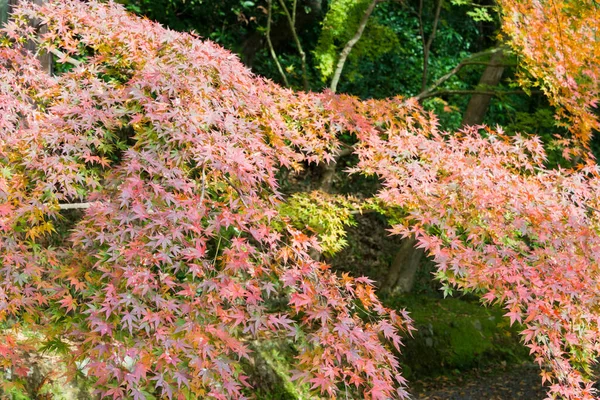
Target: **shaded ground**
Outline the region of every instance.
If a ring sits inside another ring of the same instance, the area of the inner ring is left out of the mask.
[[[546,392],[542,386],[538,368],[532,364],[508,366],[501,369],[477,371],[462,374],[450,377],[444,376],[413,382],[411,391],[415,399],[440,400],[542,400],[546,398]]]

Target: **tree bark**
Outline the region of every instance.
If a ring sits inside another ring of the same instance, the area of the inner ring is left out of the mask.
[[[424,252],[422,248],[415,248],[417,242],[415,237],[409,237],[402,240],[402,244],[391,265],[385,281],[382,286],[382,290],[388,292],[410,293],[413,289],[415,281],[416,274],[420,265]]]
[[[332,191],[334,180],[336,173],[337,164],[342,157],[347,156],[353,153],[354,149],[351,145],[343,148],[335,155],[333,160],[328,163],[322,162],[318,164],[318,168],[320,169],[321,175],[316,189],[327,193],[331,193]]]
[[[19,2],[19,0],[0,0],[0,27],[3,27],[8,20],[13,9]],[[46,52],[40,52],[38,58],[42,66],[42,68],[50,74],[52,73],[52,55]],[[37,29],[39,34],[45,33],[47,30],[46,26],[40,26],[40,21],[33,21],[32,24]],[[33,52],[37,52],[37,47],[36,43],[29,41],[26,45],[27,49]],[[45,2],[47,0],[35,0],[34,3],[39,5]]]
[[[365,12],[362,17],[357,30],[352,38],[348,41],[343,49],[340,54],[336,68],[335,72],[334,72],[330,86],[330,90],[335,93],[337,90],[337,86],[344,66],[347,58],[355,44],[359,41],[362,35],[370,17],[376,6],[380,0],[373,0],[368,6]]]
[[[0,0],[0,28],[4,26],[8,19],[9,11],[9,4],[8,0]]]
[[[332,188],[334,179],[336,172],[337,160],[327,163],[323,163],[319,164],[321,169],[321,176],[319,184],[319,190],[327,193],[331,193]]]
[[[480,125],[483,121],[490,104],[493,94],[479,93],[471,96],[469,103],[463,117],[462,126],[472,125]],[[495,87],[500,83],[505,67],[503,63],[505,56],[502,49],[498,49],[491,56],[490,62],[484,71],[480,79],[477,89],[486,90],[486,88]]]

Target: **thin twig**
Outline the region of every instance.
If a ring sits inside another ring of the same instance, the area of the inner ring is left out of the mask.
[[[426,40],[424,31],[423,14],[423,0],[419,0],[419,8],[417,16],[418,17],[419,25],[419,34],[420,34],[423,47],[424,50],[426,46]]]
[[[244,196],[242,192],[235,186],[227,176],[223,175],[223,177],[227,182],[237,193],[239,198],[246,208],[248,208],[248,206],[243,197]]]
[[[500,97],[504,95],[513,94],[518,94],[543,93],[538,90],[532,90],[528,92],[521,90],[440,90],[438,91],[430,92],[418,98],[420,100],[427,98],[433,97],[437,97],[447,95],[466,95],[479,94]]]
[[[449,72],[440,78],[431,86],[414,97],[419,101],[425,98],[432,97],[431,93],[435,91],[438,87],[444,83],[453,76],[457,74],[464,66],[469,65],[475,62],[473,60],[478,58],[501,50],[498,47],[493,49],[474,54],[470,57],[462,61],[455,67]]]
[[[505,67],[515,67],[518,65],[515,63],[495,63],[493,64],[489,62],[485,61],[467,61],[463,63],[464,66],[471,65],[476,65],[489,66],[491,65]]]
[[[307,91],[309,90],[308,75],[306,63],[306,55],[303,49],[298,36],[295,26],[294,18],[293,18],[285,4],[284,0],[278,0],[285,13],[289,23],[291,32],[300,55],[301,61],[302,71],[302,75],[304,90]]]
[[[296,23],[297,5],[297,0],[293,0],[292,13],[292,21],[295,27]]]
[[[431,46],[435,37],[439,20],[443,0],[438,0],[437,6],[433,23],[432,31],[427,41],[425,41],[423,24],[422,17],[423,0],[420,0],[419,7],[419,14],[420,30],[422,37],[424,55],[423,63],[422,86],[422,90],[426,89],[427,84],[428,72],[428,68],[429,58]]]
[[[200,201],[200,205],[202,205],[204,200],[205,195],[206,183],[205,164],[203,164],[202,171],[202,185]]]
[[[271,57],[272,57],[281,76],[286,87],[290,87],[286,76],[283,70],[275,52],[271,39],[270,32],[271,34],[272,10],[272,0],[268,0],[268,16],[266,32],[266,38],[270,53]]]
[[[594,211],[600,213],[600,209],[590,206],[586,204],[584,204],[584,207],[589,211]]]
[[[220,234],[219,236],[217,246],[215,251],[215,255],[213,261],[213,266],[214,264],[215,266],[218,255],[218,252],[220,248],[222,236]]]

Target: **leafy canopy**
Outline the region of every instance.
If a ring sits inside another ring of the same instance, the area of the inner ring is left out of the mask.
[[[569,399],[593,399],[588,367],[600,354],[600,298],[599,175],[595,165],[577,171],[547,170],[544,165],[545,154],[538,139],[504,135],[501,130],[470,128],[454,134],[439,132],[435,116],[424,112],[413,99],[363,100],[329,93],[294,93],[250,74],[232,54],[212,44],[132,16],[114,4],[56,0],[40,6],[22,5],[5,28],[0,49],[0,318],[5,327],[0,340],[0,364],[22,377],[27,371],[19,355],[28,343],[21,343],[20,329],[35,329],[47,346],[67,343],[73,350],[64,356],[72,368],[90,377],[100,395],[116,398],[178,397],[241,398],[248,383],[239,360],[250,357],[247,341],[288,335],[299,345],[295,379],[308,383],[314,392],[330,397],[350,391],[360,398],[406,398],[405,383],[392,349],[400,352],[401,336],[412,330],[409,315],[382,307],[368,279],[334,275],[328,266],[309,257],[310,249],[321,249],[318,239],[298,229],[301,218],[287,218],[275,174],[280,167],[297,171],[304,162],[330,162],[341,147],[339,133],[356,137],[357,173],[375,174],[384,182],[377,201],[408,216],[391,229],[394,234],[415,235],[439,265],[438,276],[451,287],[481,293],[486,301],[503,303],[511,320],[524,323],[523,338],[551,382],[550,393]],[[24,45],[30,39],[57,56],[65,72],[49,77]],[[39,37],[29,23],[35,19],[48,27]],[[69,211],[69,202],[90,205],[82,212]],[[316,233],[339,232],[341,220]]]
[[[503,16],[503,30],[511,39],[511,44],[518,52],[529,76],[522,75],[520,82],[525,87],[533,85],[540,86],[552,105],[560,109],[557,118],[571,131],[574,141],[586,148],[594,132],[600,129],[598,118],[598,98],[600,86],[598,79],[600,75],[600,43],[598,39],[598,33],[600,29],[600,6],[596,0],[549,1],[500,0]],[[575,155],[582,155],[576,150]]]
[[[405,397],[404,384],[392,348],[400,349],[400,333],[410,331],[410,319],[382,306],[367,278],[338,277],[308,255],[309,249],[320,245],[279,215],[280,199],[275,174],[278,168],[297,169],[302,161],[330,159],[337,146],[338,122],[326,128],[315,116],[335,112],[328,95],[295,94],[251,75],[233,55],[210,42],[167,30],[156,24],[128,15],[122,8],[106,4],[56,1],[40,6],[22,5],[5,28],[0,60],[1,89],[0,184],[0,314],[3,320],[40,332],[47,343],[59,341],[73,344],[72,365],[82,365],[102,396],[144,398],[154,394],[170,397],[242,398],[246,381],[239,360],[249,357],[248,340],[291,336],[300,344],[295,378],[306,382],[316,391],[332,396],[345,384],[369,398]],[[58,54],[58,62],[73,65],[68,71],[52,77],[44,73],[33,55],[22,48],[26,40],[39,40],[40,47]],[[0,355],[5,366],[19,365],[18,329],[15,325],[0,341]],[[64,235],[65,203],[90,202],[90,206]],[[39,39],[29,23],[36,18],[48,27]]]

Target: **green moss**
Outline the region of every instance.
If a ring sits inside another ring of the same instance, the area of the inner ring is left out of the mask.
[[[443,373],[449,370],[462,370],[502,362],[520,362],[527,358],[527,350],[519,341],[519,326],[510,327],[508,321],[503,317],[504,311],[497,307],[482,307],[476,299],[472,301],[458,298],[448,298],[444,299],[428,296],[391,296],[385,300],[388,306],[395,308],[405,308],[409,310],[418,330],[414,338],[407,338],[401,359],[407,376],[413,375],[418,377]]]

